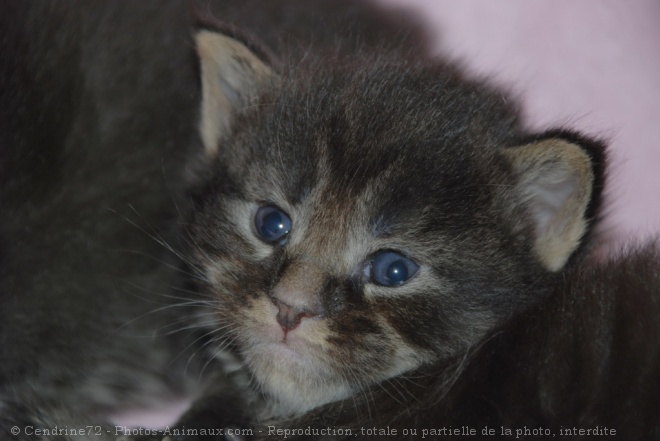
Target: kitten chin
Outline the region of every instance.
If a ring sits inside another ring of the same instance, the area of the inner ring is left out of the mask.
[[[306,348],[295,350],[283,344],[256,345],[243,352],[243,357],[248,368],[257,380],[261,389],[267,396],[267,406],[262,414],[262,418],[288,418],[302,415],[310,410],[331,402],[347,398],[355,392],[344,383],[335,380],[337,373],[329,370],[311,354],[300,355],[299,351]]]

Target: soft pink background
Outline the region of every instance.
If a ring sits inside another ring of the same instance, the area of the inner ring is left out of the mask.
[[[613,167],[610,184],[607,232],[611,238],[622,241],[632,238],[641,239],[660,232],[660,98],[660,2],[656,0],[459,0],[378,0],[385,5],[412,7],[420,13],[437,43],[437,54],[459,60],[475,74],[486,75],[513,91],[523,104],[526,123],[531,127],[540,129],[557,125],[564,125],[611,140]],[[130,412],[116,418],[124,424],[158,426],[171,422],[188,403],[180,402],[149,414]]]

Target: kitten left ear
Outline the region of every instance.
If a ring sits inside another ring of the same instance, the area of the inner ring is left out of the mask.
[[[200,131],[206,154],[214,157],[222,140],[230,135],[232,122],[236,113],[247,107],[256,95],[258,87],[268,81],[274,74],[264,54],[251,48],[247,42],[230,33],[202,28],[195,35],[196,47],[201,66],[202,99],[201,110]]]
[[[551,271],[559,271],[579,246],[588,229],[593,214],[590,208],[600,189],[600,159],[582,145],[581,140],[573,136],[564,137],[554,136],[516,147],[508,148],[502,151],[518,177],[516,189],[526,210],[531,216],[535,234],[533,246],[534,251],[544,266]]]

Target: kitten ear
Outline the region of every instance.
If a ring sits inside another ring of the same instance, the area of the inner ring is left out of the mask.
[[[200,133],[207,155],[212,156],[216,154],[222,139],[230,135],[232,121],[235,114],[247,106],[255,96],[259,86],[269,80],[274,74],[263,51],[254,50],[247,42],[236,39],[236,32],[226,32],[203,28],[198,30],[195,36],[196,47],[201,66],[202,101],[201,108]]]
[[[555,271],[560,270],[579,246],[588,229],[593,213],[594,199],[599,197],[601,174],[600,170],[601,159],[591,143],[569,134],[565,136],[558,135],[503,150],[504,155],[518,176],[516,188],[526,210],[531,216],[535,232],[533,248],[541,262],[548,270]]]

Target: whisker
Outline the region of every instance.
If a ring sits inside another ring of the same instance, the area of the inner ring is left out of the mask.
[[[135,250],[119,248],[114,250],[114,251],[147,257],[157,262],[162,264],[167,267],[183,274],[198,280],[206,281],[204,274],[202,271],[195,267],[190,266],[193,269],[194,273],[189,272],[180,267],[167,262],[152,255],[151,254]]]
[[[112,208],[108,208],[108,210],[121,218],[145,234],[150,238],[187,264],[194,268],[195,268],[195,263],[190,260],[189,258],[173,247],[166,241],[157,233],[148,231],[129,218],[121,214]],[[128,205],[139,218],[142,219],[142,217],[133,206],[130,204]]]
[[[129,320],[125,322],[113,331],[114,333],[118,332],[122,329],[136,321],[155,313],[161,312],[168,309],[199,304],[196,302],[188,302],[181,304],[175,304],[163,306],[147,312],[140,315]]]
[[[143,292],[159,297],[176,300],[186,301],[186,302],[194,300],[200,302],[209,302],[209,300],[201,298],[193,299],[189,297],[181,297],[150,290],[131,281],[126,279],[117,279],[118,281]],[[150,303],[158,304],[162,304],[153,299],[149,298],[145,298],[140,296],[133,292],[126,292]],[[183,291],[191,294],[200,294],[193,291]],[[170,289],[180,291],[174,286],[169,286]]]

